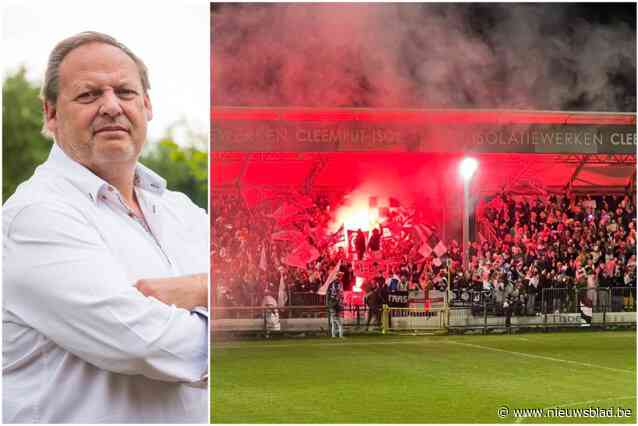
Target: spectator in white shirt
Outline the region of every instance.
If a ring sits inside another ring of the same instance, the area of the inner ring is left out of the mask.
[[[57,45],[51,53],[42,90],[45,132],[56,140],[49,157],[3,206],[3,422],[11,423],[207,423],[208,307],[207,283],[208,259],[208,220],[206,212],[192,204],[185,195],[166,190],[166,181],[137,162],[146,139],[147,123],[152,117],[147,70],[142,61],[118,41],[104,34],[88,32],[68,38]]]

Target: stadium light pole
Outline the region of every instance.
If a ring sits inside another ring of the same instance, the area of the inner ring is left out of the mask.
[[[465,274],[468,268],[469,244],[469,215],[471,209],[470,202],[469,190],[472,178],[478,168],[478,161],[475,159],[470,157],[466,157],[461,161],[459,169],[463,180],[464,193],[463,210],[463,243],[462,262],[463,274]]]

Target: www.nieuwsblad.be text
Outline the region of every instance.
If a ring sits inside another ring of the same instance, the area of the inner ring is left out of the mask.
[[[499,418],[505,418],[510,416],[516,418],[627,418],[632,416],[632,408],[619,407],[603,408],[597,407],[575,408],[563,408],[559,407],[553,408],[536,408],[532,409],[520,408],[516,409],[504,406],[497,408],[497,414]]]

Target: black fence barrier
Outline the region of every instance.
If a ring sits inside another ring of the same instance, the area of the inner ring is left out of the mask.
[[[316,318],[321,318],[328,317],[328,307],[321,305],[299,305],[301,306],[263,307],[218,307],[220,306],[213,307],[213,320],[226,319],[258,319],[263,318],[266,312],[277,311],[280,318],[285,319]],[[343,312],[343,318],[354,325],[360,325],[364,323],[367,318],[368,310],[367,306],[363,306],[345,305]]]
[[[599,288],[588,289],[584,288],[566,287],[546,288],[531,292],[500,290],[452,289],[450,303],[450,308],[468,308],[477,315],[482,315],[485,309],[489,315],[501,316],[505,314],[503,306],[507,299],[513,316],[530,316],[539,314],[576,313],[580,312],[580,305],[584,303],[596,312],[636,312],[636,289],[632,286],[625,287]]]
[[[580,313],[580,306],[585,300],[588,296],[588,290],[581,288],[570,288],[563,287],[559,288],[546,288],[541,290],[540,307],[540,312],[544,314],[576,313]]]
[[[290,292],[289,295],[288,305],[293,306],[310,306],[325,305],[325,295],[320,295],[316,293],[312,292]]]
[[[327,306],[309,306],[259,307],[213,307],[213,332],[263,332],[270,333],[278,331],[285,332],[329,332],[331,324]],[[381,311],[378,312],[378,316],[369,316],[370,313],[366,306],[345,306],[341,314],[343,326],[347,330],[355,328],[361,330],[369,326],[371,330],[380,330],[381,324]]]
[[[635,300],[636,294],[635,287],[626,287],[596,288],[551,288],[542,290],[541,309],[541,313],[576,313],[581,311],[581,306],[591,307],[593,312],[636,312],[636,306]]]
[[[596,289],[595,297],[592,301],[592,305],[594,312],[636,312],[636,288],[632,286],[628,286],[626,287],[620,287],[600,288]]]
[[[451,296],[444,326],[451,330],[461,330],[481,329],[486,332],[496,329],[540,328],[547,330],[558,327],[593,327],[636,326],[635,287],[621,287],[592,289],[582,288],[546,288],[533,295],[505,296],[506,303],[492,290],[462,290]],[[296,332],[315,331],[329,332],[330,328],[328,308],[323,304],[299,305],[290,304],[282,307],[227,307],[213,306],[212,311],[212,329],[216,331],[269,331],[268,324],[278,320],[282,326],[276,330]],[[367,306],[345,305],[343,313],[343,324],[348,332],[380,329],[382,312],[370,312]],[[410,307],[405,313],[393,311],[392,318],[428,318],[433,313]],[[295,300],[291,297],[289,302],[298,302],[318,295],[311,293]],[[415,324],[426,324],[427,321],[416,320]]]
[[[469,308],[474,315],[481,316],[486,314],[492,316],[503,316],[507,313],[503,306],[507,300],[512,315],[517,316],[535,315],[541,311],[541,303],[539,295],[536,291],[532,292],[522,292],[516,289],[503,288],[503,289],[480,290],[470,289],[453,289],[450,301],[450,308]]]

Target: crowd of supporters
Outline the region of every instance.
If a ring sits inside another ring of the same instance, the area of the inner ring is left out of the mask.
[[[589,298],[594,306],[603,301],[597,300],[598,294],[609,294],[596,289],[629,288],[627,296],[635,303],[636,257],[636,220],[635,201],[628,196],[570,197],[559,195],[529,198],[520,197],[516,199],[506,194],[502,194],[480,208],[479,220],[485,220],[487,233],[492,232],[494,238],[472,244],[470,248],[471,263],[468,273],[455,282],[456,288],[471,288],[490,290],[494,296],[497,307],[509,297],[518,314],[569,309],[565,304],[574,303],[574,299],[566,297],[571,289],[586,289]],[[551,300],[543,300],[551,306],[540,306],[539,293],[546,288],[565,289],[561,291],[547,292]]]
[[[305,225],[295,225],[311,245],[318,249],[318,257],[303,268],[285,265],[281,260],[292,248],[291,241],[273,241],[271,237],[279,226],[271,216],[278,203],[264,203],[249,209],[239,193],[213,194],[211,257],[217,304],[225,306],[259,306],[266,295],[281,296],[280,281],[285,283],[286,295],[316,293],[337,266],[342,272],[345,291],[356,285],[352,259],[361,258],[390,265],[363,283],[363,290],[368,293],[377,286],[390,286],[389,291],[421,289],[454,289],[454,303],[470,303],[481,291],[499,314],[504,304],[509,305],[517,315],[568,309],[575,299],[563,296],[571,289],[587,291],[593,304],[610,302],[597,289],[623,288],[624,305],[635,305],[636,259],[636,219],[634,196],[516,196],[500,194],[478,205],[476,218],[480,232],[469,248],[469,268],[464,272],[461,267],[461,246],[455,241],[444,241],[445,253],[423,256],[423,233],[412,231],[395,231],[395,238],[382,238],[384,229],[373,231],[374,237],[360,238],[354,251],[349,253],[343,247],[335,248],[332,240],[324,241],[313,236],[312,229],[325,229],[332,219],[331,211],[339,199],[318,196],[304,202]],[[564,289],[552,297],[541,300],[540,293],[547,288]],[[390,228],[401,222],[391,211],[384,224]],[[420,212],[412,212],[411,223],[420,223]],[[279,304],[294,302],[290,297],[280,299]]]
[[[211,259],[213,283],[216,290],[216,301],[217,305],[236,306],[258,306],[267,294],[277,296],[280,281],[283,275],[287,287],[290,291],[315,292],[323,282],[333,265],[346,255],[343,252],[320,256],[309,270],[284,265],[280,261],[290,249],[291,244],[285,241],[273,241],[271,237],[277,227],[275,221],[269,216],[275,208],[267,202],[257,207],[248,208],[239,193],[213,194],[212,202],[214,206],[212,217]],[[323,197],[317,196],[304,211],[312,228],[323,228],[330,219],[329,205]],[[307,231],[302,228],[299,232]]]

